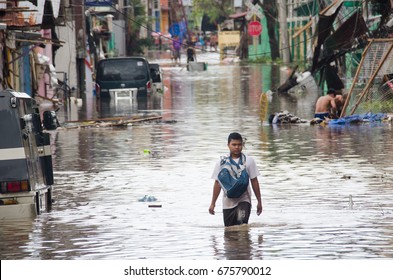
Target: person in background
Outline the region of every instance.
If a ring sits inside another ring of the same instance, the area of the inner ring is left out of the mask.
[[[335,89],[331,88],[327,91],[327,95],[319,97],[319,98],[316,103],[315,108],[315,113],[314,117],[317,118],[324,120],[326,118],[336,118],[337,116],[337,107],[335,99],[336,95],[336,93]]]
[[[213,47],[215,52],[216,50],[217,52],[217,47],[218,39],[216,34],[214,32],[211,36],[210,41],[210,51]]]
[[[180,56],[181,56],[180,52],[181,48],[181,44],[180,40],[178,36],[174,36],[172,44],[173,46],[173,50],[172,56],[175,62],[180,64],[180,60],[181,60]]]
[[[191,61],[196,61],[196,56],[195,49],[192,43],[189,42],[188,45],[186,52],[187,54],[187,63],[189,63]]]
[[[205,40],[204,35],[205,34],[201,33],[199,35],[199,42],[201,46],[202,51],[205,50]]]
[[[222,202],[223,204],[223,217],[225,227],[230,226],[243,224],[247,224],[248,222],[251,210],[251,189],[252,188],[257,200],[257,207],[256,212],[259,216],[262,212],[262,202],[260,188],[257,176],[260,174],[254,159],[249,156],[245,156],[242,152],[244,142],[242,137],[238,132],[229,133],[228,139],[229,157],[239,164],[240,158],[244,156],[246,165],[245,167],[250,178],[247,189],[239,198],[228,198],[224,191]],[[214,180],[212,200],[209,209],[209,213],[213,216],[215,213],[215,205],[221,191],[221,186],[219,182],[218,177],[221,168],[221,159],[216,164],[212,177]],[[250,187],[250,181],[251,183],[251,188]]]
[[[195,45],[198,41],[198,39],[197,34],[196,36],[194,32],[191,36],[191,42],[193,45],[194,47]]]

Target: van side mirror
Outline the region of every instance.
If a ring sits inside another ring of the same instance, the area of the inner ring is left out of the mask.
[[[43,114],[43,127],[47,130],[55,130],[59,125],[55,111],[45,111]]]
[[[159,71],[157,69],[151,68],[150,71],[153,82],[154,83],[161,82],[161,77],[160,79]]]
[[[42,132],[42,130],[41,121],[39,113],[33,113],[32,115],[32,119],[33,125],[35,128],[37,132]]]

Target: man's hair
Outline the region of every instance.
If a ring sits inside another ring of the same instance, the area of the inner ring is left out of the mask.
[[[241,135],[242,134],[240,134],[236,132],[232,132],[234,133],[230,133],[228,137],[228,145],[231,141],[232,140],[240,140],[243,144],[243,139]]]
[[[335,97],[336,95],[337,94],[335,89],[333,88],[329,88],[327,92],[327,94],[333,94]]]

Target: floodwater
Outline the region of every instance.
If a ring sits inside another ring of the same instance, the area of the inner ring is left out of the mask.
[[[393,258],[393,169],[391,162],[393,155],[392,124],[367,124],[346,126],[322,127],[305,124],[273,126],[260,122],[259,99],[260,93],[281,84],[279,66],[259,65],[218,64],[217,56],[201,55],[198,60],[210,62],[206,72],[190,73],[183,66],[164,66],[165,93],[144,104],[132,104],[116,107],[112,104],[102,106],[97,116],[118,116],[123,114],[156,115],[162,116],[162,120],[138,123],[124,127],[61,128],[52,133],[52,147],[55,176],[54,196],[55,202],[52,211],[43,214],[32,220],[0,221],[0,259],[93,259],[265,259],[344,259]],[[227,153],[226,140],[231,131],[239,131],[246,139],[245,153],[254,157],[261,174],[258,178],[260,182],[264,209],[261,216],[256,215],[255,198],[249,225],[223,228],[221,196],[218,200],[214,217],[208,213],[213,183],[211,176],[215,162]],[[289,96],[270,96],[269,113],[286,110],[304,119],[311,119],[316,93],[295,93]]]

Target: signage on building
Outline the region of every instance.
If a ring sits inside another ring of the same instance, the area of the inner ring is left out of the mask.
[[[256,21],[253,21],[248,24],[248,33],[252,36],[259,36],[261,34],[262,30],[262,26],[260,22]]]
[[[105,6],[105,7],[110,6],[114,6],[113,0],[85,0],[85,6],[92,6],[96,7]]]
[[[245,4],[249,9],[245,17],[246,17],[247,20],[250,20],[254,15],[261,19],[263,18],[263,14],[261,10],[261,7],[257,4],[254,5],[250,0],[247,0]]]

